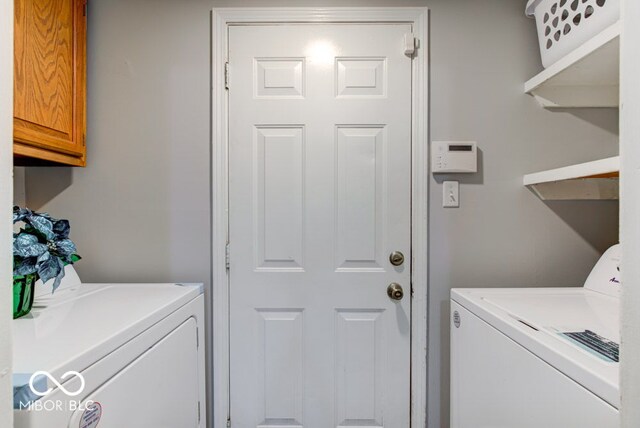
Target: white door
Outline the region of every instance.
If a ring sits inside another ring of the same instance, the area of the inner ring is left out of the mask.
[[[410,402],[410,303],[411,103],[411,59],[403,54],[403,37],[412,30],[410,24],[302,24],[231,26],[229,30],[230,357],[231,424],[235,427],[295,427],[318,428],[341,427],[409,428]],[[395,301],[386,293],[391,282],[404,288],[404,298]],[[395,250],[404,254],[404,264],[392,266],[389,255]]]

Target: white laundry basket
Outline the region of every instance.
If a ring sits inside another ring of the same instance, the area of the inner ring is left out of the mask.
[[[526,15],[535,17],[543,66],[547,67],[555,62],[594,36],[619,20],[620,14],[620,0],[529,0],[526,9]]]

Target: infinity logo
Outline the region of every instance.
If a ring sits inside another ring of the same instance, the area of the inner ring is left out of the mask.
[[[45,376],[52,383],[64,393],[69,396],[77,396],[84,390],[85,384],[85,379],[78,371],[68,371],[63,374],[60,379],[60,382],[53,377],[49,372],[43,371],[36,371],[30,376],[29,385],[33,393],[39,396],[44,396],[50,393],[55,388],[49,388],[45,391],[39,391],[34,384],[39,376]],[[80,387],[77,391],[73,392],[68,391],[61,383],[62,382],[66,379],[73,376],[78,377],[81,383]]]

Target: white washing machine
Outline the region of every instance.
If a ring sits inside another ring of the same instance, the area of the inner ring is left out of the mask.
[[[603,255],[592,271],[582,288],[453,289],[451,295],[451,427],[456,428],[614,428],[619,426],[619,379],[618,347],[620,342],[619,275],[619,245],[615,245]]]
[[[13,322],[14,415],[16,428],[114,428],[131,427],[150,428],[205,427],[204,299],[202,286],[198,284],[81,284],[74,271],[68,267],[66,279],[53,296],[38,284],[34,308],[30,314]]]

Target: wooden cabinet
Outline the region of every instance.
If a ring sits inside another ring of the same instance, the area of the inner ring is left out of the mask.
[[[84,167],[86,154],[85,140],[86,120],[86,0],[15,0],[14,117],[14,155],[18,164],[38,164],[46,161]]]

